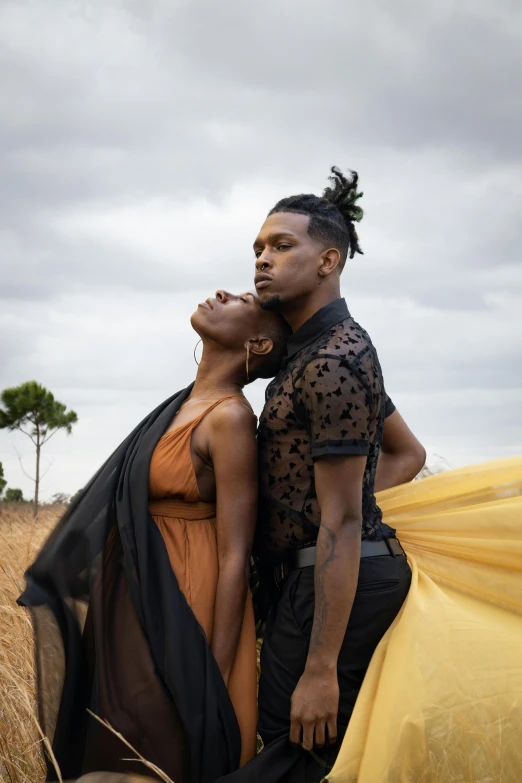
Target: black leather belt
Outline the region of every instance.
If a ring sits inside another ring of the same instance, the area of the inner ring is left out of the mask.
[[[385,556],[405,556],[405,553],[397,538],[390,538],[380,541],[371,541],[365,540],[361,541],[361,558]],[[313,546],[295,550],[290,553],[283,565],[287,573],[294,570],[315,565],[316,555],[316,546]],[[281,571],[281,566],[277,566],[278,570]]]

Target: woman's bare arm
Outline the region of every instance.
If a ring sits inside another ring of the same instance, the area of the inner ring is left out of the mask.
[[[235,402],[218,407],[212,422],[209,447],[216,480],[217,531],[219,570],[211,648],[226,683],[227,682],[236,656],[243,620],[248,586],[248,569],[257,513],[258,482],[257,467],[256,420],[251,411],[242,403]]]
[[[409,428],[400,413],[396,410],[385,419],[384,426],[382,447],[377,467],[374,490],[378,491],[412,481],[425,464],[426,452],[424,448]]]

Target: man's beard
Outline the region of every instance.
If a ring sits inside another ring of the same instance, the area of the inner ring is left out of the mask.
[[[267,311],[279,311],[281,307],[282,302],[281,301],[281,295],[275,294],[265,300],[260,302],[261,309]]]

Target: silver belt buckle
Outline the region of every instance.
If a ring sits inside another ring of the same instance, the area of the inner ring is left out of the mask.
[[[385,539],[386,544],[388,549],[390,553],[394,558],[401,555],[406,555],[398,539],[394,537],[390,539]],[[391,543],[392,539],[394,541],[396,546],[398,547],[399,551],[394,551]]]
[[[277,588],[280,588],[286,576],[287,572],[286,567],[284,562],[283,562],[274,567],[274,576]]]

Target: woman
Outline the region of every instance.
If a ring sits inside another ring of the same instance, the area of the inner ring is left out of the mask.
[[[137,764],[121,759],[130,755],[118,737],[88,714],[88,710],[107,721],[141,754],[178,783],[211,781],[238,768],[256,753],[256,666],[254,617],[247,585],[247,573],[257,508],[256,419],[241,390],[251,380],[276,374],[289,330],[279,315],[262,311],[254,294],[233,295],[219,290],[215,297],[199,305],[190,322],[204,344],[195,384],[163,403],[134,430],[109,459],[55,529],[26,576],[27,588],[19,603],[31,608],[36,632],[40,718],[64,779],[94,771],[133,772]],[[48,780],[58,779],[51,760],[48,765]]]

